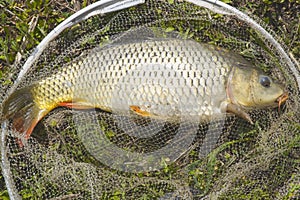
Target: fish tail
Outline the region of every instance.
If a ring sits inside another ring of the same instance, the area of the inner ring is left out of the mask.
[[[20,133],[25,133],[25,141],[29,138],[33,130],[36,125],[49,111],[44,109],[40,109],[35,102],[31,90],[33,86],[29,86],[18,90],[15,92],[6,99],[3,104],[3,118],[12,122],[12,128],[16,131]],[[19,141],[18,142],[21,147],[23,146],[23,142]]]

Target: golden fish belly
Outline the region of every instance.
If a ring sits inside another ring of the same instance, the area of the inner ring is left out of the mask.
[[[65,67],[56,74],[39,82],[33,89],[34,100],[40,109],[45,109],[50,110],[56,107],[62,102],[71,102],[82,105],[99,108],[108,111],[125,113],[129,111],[131,106],[137,106],[142,110],[154,116],[166,117],[199,116],[209,116],[222,113],[221,104],[227,98],[226,93],[226,79],[234,62],[241,62],[224,50],[218,50],[207,45],[201,44],[191,40],[169,39],[163,39],[161,40],[151,40],[140,43],[135,43],[111,45],[107,47],[94,49],[89,55],[74,62]]]

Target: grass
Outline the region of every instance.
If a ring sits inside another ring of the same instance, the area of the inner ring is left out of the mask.
[[[5,73],[11,65],[20,60],[20,58],[31,50],[57,25],[79,9],[93,2],[89,0],[80,1],[50,0],[34,0],[36,1],[24,0],[17,1],[11,0],[0,0],[0,61],[0,79],[5,79]],[[280,40],[299,61],[300,55],[300,15],[298,11],[300,8],[300,0],[243,0],[239,1],[235,0],[226,0],[225,2],[239,7],[256,16],[267,24],[278,35]],[[224,152],[226,148],[240,142],[239,140],[234,140],[224,144],[211,153],[206,161],[191,163],[189,174],[189,178],[196,181],[198,189],[202,190],[204,194],[211,188],[212,181],[221,175],[220,168],[222,164],[218,158],[219,154],[223,153],[228,163],[234,162],[234,155]],[[259,196],[263,199],[271,199],[270,194],[267,188],[267,184],[264,184],[260,190],[256,189],[247,194],[243,194],[238,191],[232,196],[228,195],[227,199],[230,197],[238,199],[247,199]],[[290,185],[290,189],[285,199],[290,199],[294,197],[299,189],[299,185],[292,181]],[[256,185],[255,180],[245,178],[241,180],[236,180],[235,184],[239,184],[238,190],[251,184]],[[282,156],[289,156],[293,150],[299,143],[299,137],[297,137],[288,144],[288,149],[282,154],[288,154]],[[2,176],[0,176],[1,180],[0,185],[0,199],[9,199]],[[119,196],[124,196],[123,192],[116,191],[111,199],[119,199]],[[173,168],[166,167],[164,170],[168,176],[172,176]],[[283,171],[279,170],[275,173],[284,175]],[[292,130],[300,130],[299,125],[294,125],[298,127]],[[24,195],[31,196],[30,191]],[[287,163],[286,168],[292,163]],[[168,30],[171,31],[172,27]]]

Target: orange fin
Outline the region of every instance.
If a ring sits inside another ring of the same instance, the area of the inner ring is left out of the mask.
[[[25,133],[25,141],[29,138],[36,125],[50,110],[43,109],[39,109],[35,102],[33,100],[33,96],[30,89],[34,86],[29,86],[18,90],[6,99],[3,105],[3,113],[4,119],[11,120],[13,129],[20,133]],[[24,146],[20,138],[18,141],[20,147]]]
[[[58,104],[59,106],[66,107],[74,109],[82,110],[85,109],[92,109],[96,107],[83,103],[77,102],[62,102]]]
[[[244,119],[249,122],[249,123],[253,125],[254,124],[249,114],[247,113],[238,106],[234,104],[230,103],[229,103],[226,108],[226,111],[229,112],[230,112]]]
[[[131,105],[130,108],[130,110],[138,115],[145,117],[150,117],[153,115],[147,111],[143,111],[139,106]]]
[[[49,111],[47,110],[40,110],[36,112],[33,112],[34,116],[33,116],[29,119],[19,119],[21,118],[15,119],[13,121],[13,126],[16,131],[21,132],[25,132],[25,141],[27,141],[32,133],[35,127],[41,119],[47,115]],[[20,140],[19,138],[17,142],[20,147],[23,147],[24,145],[21,139]]]

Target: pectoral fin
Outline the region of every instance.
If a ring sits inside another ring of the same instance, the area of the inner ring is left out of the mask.
[[[131,105],[130,108],[131,111],[136,114],[144,117],[150,117],[153,115],[147,111],[142,110],[139,106],[133,105]]]
[[[243,110],[242,110],[240,106],[230,103],[228,103],[226,109],[227,112],[230,112],[246,120],[251,124],[253,125],[254,124],[251,118],[248,113],[247,113]]]
[[[96,107],[80,102],[62,102],[58,104],[59,106],[75,109],[81,110],[88,109],[92,109]]]

